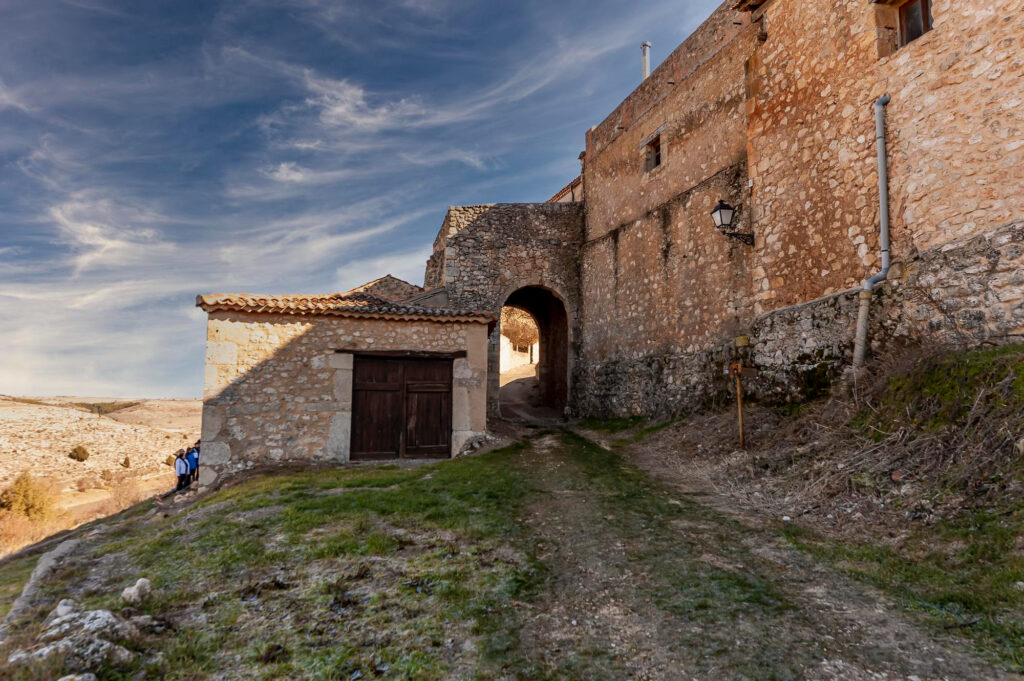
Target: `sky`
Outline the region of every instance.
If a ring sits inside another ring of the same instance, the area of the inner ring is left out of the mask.
[[[449,205],[546,200],[578,174],[586,129],[602,121],[641,81],[641,42],[650,39],[655,66],[721,4],[718,0],[506,0],[502,2],[454,0],[2,0],[0,15],[0,394],[34,396],[200,397],[202,390],[206,314],[195,307],[195,295],[214,292],[317,293],[343,291],[388,273],[420,285],[431,244]]]

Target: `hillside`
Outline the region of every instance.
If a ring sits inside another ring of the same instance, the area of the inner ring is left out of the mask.
[[[1020,435],[1024,429],[1024,347],[916,357],[848,394],[806,405],[752,406],[749,451],[736,451],[732,409],[697,414],[668,423],[585,422],[568,429],[524,429],[519,445],[438,464],[279,472],[255,476],[204,496],[146,503],[78,530],[64,557],[20,603],[0,646],[0,677],[20,681],[91,669],[101,679],[531,679],[803,679],[853,681],[1020,679],[1024,666],[1024,562]],[[0,616],[10,608],[42,550],[0,562]],[[143,577],[153,592],[134,601],[121,594]]]
[[[195,441],[199,434],[201,402],[191,400],[149,400],[138,402],[122,401],[133,406],[101,415],[88,411],[86,405],[104,403],[81,398],[22,399],[0,396],[0,489],[23,470],[30,470],[34,475],[53,479],[67,492],[75,492],[78,480],[97,480],[103,470],[119,471],[126,456],[130,459],[132,472],[141,477],[165,474],[164,460],[180,448]],[[71,460],[68,455],[74,447],[82,445],[91,453],[86,462]]]
[[[165,462],[167,457],[199,438],[201,402],[194,400],[104,400],[68,397],[33,399],[0,397],[0,490],[5,489],[21,472],[27,472],[49,489],[56,503],[58,514],[44,523],[16,523],[9,517],[0,529],[0,555],[48,534],[89,519],[116,511],[147,496],[170,489],[174,484],[173,472]],[[75,447],[84,447],[89,456],[83,462],[68,456]]]

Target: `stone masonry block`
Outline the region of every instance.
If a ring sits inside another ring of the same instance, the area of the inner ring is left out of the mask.
[[[329,368],[352,371],[354,364],[354,355],[350,353],[337,352],[330,355],[328,359]]]

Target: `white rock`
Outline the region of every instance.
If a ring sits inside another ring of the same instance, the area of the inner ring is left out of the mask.
[[[80,606],[73,599],[62,599],[44,621],[44,629],[49,627],[55,620],[64,618],[73,613],[80,611]]]
[[[151,582],[146,578],[140,578],[135,585],[124,589],[121,594],[121,599],[127,603],[137,603],[146,599],[151,594]]]

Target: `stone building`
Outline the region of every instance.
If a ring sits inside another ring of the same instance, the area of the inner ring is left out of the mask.
[[[540,335],[539,390],[548,406],[576,415],[674,414],[700,407],[732,389],[722,370],[737,360],[761,369],[747,387],[756,398],[784,401],[814,396],[835,381],[852,362],[860,310],[866,310],[866,345],[875,351],[887,343],[1000,342],[1024,336],[1024,16],[1019,0],[727,0],[601,123],[586,131],[581,175],[544,203],[451,206],[435,239],[422,290],[383,278],[361,292],[306,298],[200,297],[199,305],[210,313],[203,438],[206,461],[220,473],[277,460],[343,461],[352,454],[352,360],[383,349],[397,354],[442,353],[452,361],[453,414],[449,451],[457,451],[499,413],[500,329],[495,313],[507,305],[525,310],[536,320]],[[731,228],[717,230],[710,213],[721,201],[736,209]],[[872,293],[861,284],[881,271],[889,254],[893,265]],[[883,256],[880,227],[889,218],[890,252]],[[403,419],[399,399],[388,412]],[[370,294],[406,300],[391,304]]]
[[[207,348],[202,434],[203,464],[200,483],[205,486],[256,466],[291,462],[337,464],[355,460],[449,456],[462,450],[486,432],[485,398],[488,325],[497,321],[494,315],[476,311],[428,307],[388,300],[365,292],[366,288],[404,293],[409,284],[390,278],[341,294],[298,296],[203,295],[196,304],[208,313]]]
[[[1024,332],[1024,191],[1024,17],[1019,0],[728,0],[601,123],[587,131],[580,186],[585,200],[571,203],[574,181],[550,200],[555,203],[451,207],[442,227],[426,272],[426,289],[443,290],[452,304],[497,309],[506,304],[547,311],[541,356],[552,357],[544,388],[551,404],[579,414],[602,415],[678,413],[699,406],[730,388],[722,368],[740,358],[762,370],[749,387],[755,396],[781,400],[801,398],[827,387],[852,360],[861,282],[880,271],[880,197],[874,104],[886,93],[892,100],[883,108],[893,268],[870,302],[868,345],[937,339],[965,343],[1014,338]],[[732,232],[753,234],[751,245],[716,231],[709,213],[722,200],[737,209]],[[496,370],[499,335],[491,334],[490,371]],[[492,380],[488,405],[494,414],[498,391]]]

